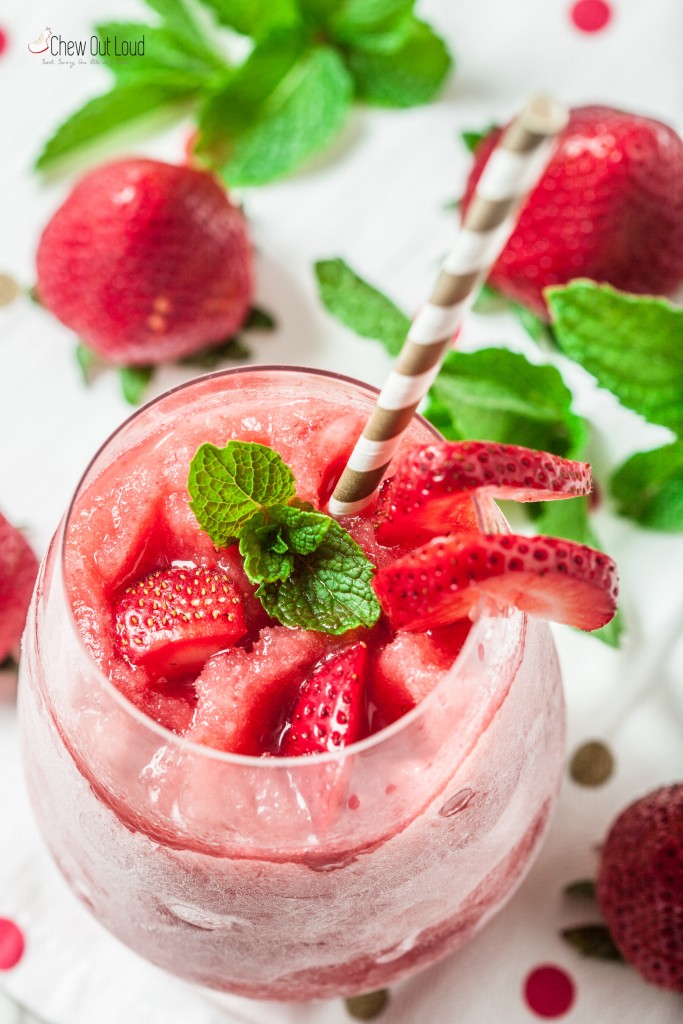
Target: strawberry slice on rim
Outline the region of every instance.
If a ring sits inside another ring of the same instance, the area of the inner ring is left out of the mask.
[[[498,609],[513,606],[534,616],[591,631],[603,626],[615,615],[618,589],[617,569],[613,560],[603,553],[586,546],[560,539],[542,536],[529,537],[515,534],[461,534],[435,538],[379,571],[374,580],[375,592],[395,629],[422,630],[443,625],[466,616],[482,602],[488,602]]]
[[[223,571],[214,567],[172,567],[150,573],[123,591],[114,605],[115,630],[118,652],[124,659],[135,665],[142,665],[154,676],[173,676],[198,670],[208,658],[225,648],[232,646],[247,632],[242,600],[233,580]]]
[[[446,533],[480,528],[470,498],[476,493],[496,498],[523,502],[575,497],[589,493],[591,489],[590,465],[525,447],[480,441],[442,442],[417,447],[401,461],[394,475],[382,483],[374,515],[377,541],[388,545],[417,535],[418,540]]]
[[[282,735],[278,753],[283,756],[294,756],[339,750],[361,738],[365,724],[365,686],[368,658],[367,644],[360,641],[325,659],[305,678]]]

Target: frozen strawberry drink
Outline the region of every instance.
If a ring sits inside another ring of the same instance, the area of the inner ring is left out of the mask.
[[[566,497],[587,490],[586,467],[537,453],[491,445],[447,445],[416,416],[376,502],[358,516],[334,520],[325,514],[328,499],[374,402],[373,389],[336,375],[286,368],[244,368],[199,379],[152,402],[119,428],[91,463],[43,565],[26,632],[19,702],[30,794],[46,841],[70,886],[109,930],[148,960],[200,985],[253,997],[296,1000],[358,993],[385,985],[456,950],[494,913],[520,881],[542,839],[559,784],[563,755],[563,707],[557,660],[547,627],[536,614],[594,628],[608,619],[614,590],[610,560],[576,544],[510,535],[491,497]]]

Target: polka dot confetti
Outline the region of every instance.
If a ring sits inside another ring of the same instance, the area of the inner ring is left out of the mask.
[[[570,17],[575,27],[580,31],[587,33],[592,33],[600,31],[606,27],[611,20],[612,12],[610,5],[606,0],[579,0],[571,6]]]
[[[0,308],[10,304],[19,296],[21,289],[15,278],[8,274],[0,272]],[[0,46],[0,54],[1,52],[1,44]]]
[[[24,936],[20,928],[11,919],[0,918],[0,970],[8,970],[14,967],[22,958],[25,946]]]
[[[567,1013],[574,1003],[575,995],[575,985],[569,974],[563,969],[551,964],[545,964],[535,968],[527,975],[524,985],[524,998],[529,1009],[538,1016],[545,1019],[552,1019],[560,1017]]]
[[[589,741],[577,748],[570,761],[569,770],[572,779],[579,784],[585,786],[598,786],[603,784],[613,775],[614,765],[614,758],[609,748],[603,743],[599,741]]]

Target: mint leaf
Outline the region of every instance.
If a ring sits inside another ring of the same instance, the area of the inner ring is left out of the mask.
[[[197,55],[180,43],[176,36],[162,28],[156,28],[145,24],[110,22],[95,27],[101,44],[100,51],[107,50],[100,58],[121,80],[148,80],[157,72],[175,72],[174,80],[194,88],[202,87],[207,74],[212,74],[224,66],[215,59],[209,62],[202,56]],[[132,43],[135,50],[144,44],[144,53],[124,56],[116,55],[114,42],[123,39]]]
[[[257,43],[244,64],[225,75],[208,94],[200,111],[198,122],[199,135],[194,151],[200,153],[210,153],[214,159],[224,163],[230,153],[234,140],[258,122],[263,113],[263,105],[295,66],[305,49],[305,39],[299,31],[279,30]]]
[[[354,79],[357,97],[370,104],[394,107],[407,107],[428,102],[442,85],[452,65],[451,57],[445,44],[427,24],[413,18],[402,44],[386,52],[372,52],[352,46],[347,57],[347,65]]]
[[[498,348],[489,348],[470,353],[452,351],[447,354],[438,377],[430,389],[424,414],[448,439],[475,439],[518,444],[571,457],[581,453],[586,441],[587,427],[585,420],[571,412],[572,395],[555,366],[531,364],[523,355]]]
[[[191,462],[188,489],[191,498],[190,505],[200,525],[209,535],[217,547],[224,547],[239,538],[242,529],[249,519],[262,508],[286,503],[295,493],[294,476],[278,453],[263,445],[250,442],[231,441],[221,450],[212,444],[202,444]]]
[[[318,261],[314,266],[321,300],[329,312],[345,325],[363,337],[381,341],[391,355],[395,355],[400,351],[410,327],[410,319],[389,299],[362,279],[341,258]]]
[[[226,360],[238,360],[244,362],[251,356],[251,352],[241,341],[239,337],[235,336],[216,346],[209,346],[177,360],[180,365],[195,366],[207,370],[213,369],[219,366]]]
[[[330,19],[329,27],[336,39],[345,46],[361,52],[376,53],[394,53],[407,42],[412,33],[415,20],[412,16],[413,0],[346,0]]]
[[[463,143],[470,153],[474,153],[479,144],[493,131],[498,127],[495,123],[489,123],[485,128],[476,130],[465,130],[461,132],[460,136]]]
[[[196,93],[196,87],[188,84],[185,76],[179,73],[147,81],[143,89],[135,82],[119,83],[110,92],[89,101],[59,127],[45,145],[35,164],[36,169],[45,170],[58,160],[107,134],[123,125],[138,122],[160,108],[172,108]]]
[[[223,60],[219,57],[193,13],[186,0],[145,0],[148,6],[161,16],[165,27],[185,50],[203,58],[207,62],[223,65]]]
[[[533,520],[536,532],[543,535],[565,538],[601,550],[605,550],[592,529],[589,519],[589,499],[581,497],[563,500],[528,504],[527,509]],[[620,607],[611,621],[599,630],[593,631],[590,635],[615,648],[619,647],[624,628],[623,618]]]
[[[83,381],[86,385],[90,385],[97,370],[99,361],[97,356],[92,350],[85,346],[82,342],[77,342],[75,349],[75,357],[82,376]]]
[[[271,520],[266,509],[255,513],[243,527],[239,542],[239,550],[244,560],[244,570],[249,580],[253,583],[284,581],[291,573],[293,566],[293,557],[282,534],[280,526]]]
[[[286,580],[291,573],[294,562],[294,555],[309,555],[319,547],[330,527],[332,520],[329,516],[298,505],[284,505],[271,507],[256,512],[243,527],[238,547],[244,559],[245,572],[252,583],[272,583]]]
[[[273,316],[268,311],[256,306],[252,306],[242,326],[243,330],[261,330],[265,331],[274,329],[276,326],[276,322]]]
[[[669,531],[683,530],[683,439],[654,450],[638,453],[631,457],[616,470],[611,479],[611,492],[618,502],[617,511],[648,528]]]
[[[230,187],[262,184],[284,175],[299,167],[308,157],[325,146],[337,133],[348,116],[352,97],[352,82],[339,55],[330,47],[316,47],[305,54],[273,94],[257,122],[236,140],[233,152],[221,172]]]
[[[320,545],[309,555],[295,554],[293,570],[287,579],[279,583],[262,583],[256,593],[267,612],[285,625],[338,635],[359,626],[371,627],[379,617],[381,610],[371,584],[375,569],[362,550],[335,520],[330,519],[330,525]]]
[[[584,957],[624,963],[624,959],[605,924],[587,924],[563,929],[560,933],[561,937]]]
[[[130,404],[135,406],[140,404],[143,401],[146,389],[153,375],[154,367],[150,366],[130,366],[119,368],[119,378],[124,398]]]
[[[415,0],[342,0],[331,20],[331,25],[338,37],[351,41],[369,32],[386,32],[412,12]]]
[[[298,23],[300,16],[295,0],[269,0],[262,2],[255,0],[202,0],[203,4],[212,9],[220,23],[243,35],[259,39],[276,29]]]
[[[327,533],[333,521],[329,516],[315,511],[312,507],[298,503],[275,509],[273,513],[275,521],[283,527],[288,548],[297,554],[304,555],[310,554],[319,547]]]
[[[326,23],[330,17],[344,2],[344,0],[298,0],[298,6],[303,18],[305,22],[316,27]]]
[[[677,309],[664,299],[634,296],[587,280],[577,280],[562,288],[545,289],[555,335],[560,348],[596,378],[599,385],[612,391],[621,403],[654,423],[660,424],[679,434],[683,434],[683,309]]]

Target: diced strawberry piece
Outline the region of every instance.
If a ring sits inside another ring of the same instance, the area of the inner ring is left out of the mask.
[[[469,496],[474,492],[496,498],[527,502],[573,497],[589,493],[591,486],[590,465],[519,446],[477,441],[450,442],[444,441],[417,448],[401,461],[394,475],[383,483],[379,493],[375,514],[377,538],[380,543],[390,544],[409,536],[418,541],[445,533],[479,529]]]
[[[282,730],[287,710],[291,707],[302,681],[328,645],[330,638],[321,633],[289,629],[280,625],[263,628],[259,639],[250,649],[232,648],[210,659],[196,682],[197,706],[193,723],[187,735],[193,741],[221,750],[257,756],[272,749],[275,735]]]
[[[11,653],[17,654],[38,569],[38,561],[32,549],[22,533],[0,513],[0,663]]]
[[[445,671],[450,668],[461,649],[470,630],[471,623],[470,619],[464,619],[449,626],[423,633],[399,631],[391,641],[381,649],[373,663],[368,686],[369,701],[374,707],[372,722],[373,731],[387,726],[414,708],[433,690]]]
[[[173,568],[152,572],[124,590],[114,608],[116,636],[119,654],[134,665],[142,665],[154,676],[175,676],[196,671],[213,654],[236,643],[246,632],[242,603],[237,589],[229,576],[216,568]]]
[[[378,572],[374,584],[378,597],[394,628],[416,630],[432,628],[464,617],[481,603],[489,603],[498,608],[514,606],[535,616],[591,631],[604,626],[615,614],[618,588],[616,564],[606,555],[586,546],[551,537],[482,534],[478,535],[454,535],[436,538]]]
[[[325,659],[305,680],[290,714],[280,745],[279,753],[284,756],[295,756],[337,750],[354,742],[362,736],[365,728],[365,683],[368,655],[366,643],[360,641]]]

